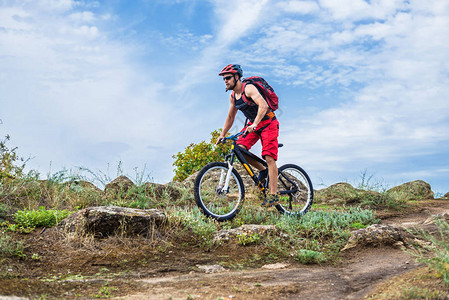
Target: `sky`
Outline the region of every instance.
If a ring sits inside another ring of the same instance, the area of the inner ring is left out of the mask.
[[[300,165],[308,172],[316,190],[343,181],[356,185],[366,183],[388,188],[414,180],[423,180],[431,184],[433,191],[439,195],[449,192],[449,19],[449,2],[445,0],[318,0],[314,1],[226,0],[111,0],[107,1],[71,0],[0,0],[0,136],[11,135],[10,143],[22,157],[29,158],[27,168],[37,170],[44,176],[63,169],[76,170],[81,167],[96,173],[108,174],[113,179],[118,167],[131,178],[144,173],[154,182],[167,183],[173,178],[173,155],[185,149],[189,144],[209,140],[211,132],[222,127],[229,107],[229,96],[218,73],[226,64],[235,63],[242,65],[245,77],[255,75],[264,77],[273,87],[281,100],[277,114],[280,125],[279,141],[286,146],[280,149],[278,164],[293,163]],[[231,131],[235,133],[243,126],[244,118],[239,114]]]

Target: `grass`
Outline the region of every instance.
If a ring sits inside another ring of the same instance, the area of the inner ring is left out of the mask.
[[[440,299],[447,299],[449,296],[449,290],[441,282],[438,277],[438,274],[433,270],[426,267],[422,267],[394,277],[381,283],[369,294],[364,299]]]
[[[235,228],[245,224],[275,225],[281,233],[276,236],[262,236],[256,233],[242,233],[237,236],[237,243],[243,246],[256,245],[266,247],[277,258],[284,258],[293,257],[299,261],[306,263],[318,263],[334,259],[347,242],[351,230],[354,226],[363,227],[379,222],[374,216],[373,211],[359,208],[349,207],[342,210],[320,211],[311,211],[300,218],[289,216],[281,215],[276,211],[268,211],[259,207],[246,207],[233,221],[218,222],[206,217],[195,207],[191,209],[185,208],[175,208],[169,212],[171,226],[176,227],[178,232],[188,230],[192,232],[198,245],[202,248],[208,250],[215,246],[214,235],[220,230]]]
[[[448,288],[449,288],[449,238],[449,225],[447,221],[441,218],[434,218],[434,221],[437,227],[437,233],[432,233],[423,230],[415,231],[415,234],[417,234],[427,243],[421,243],[417,245],[413,254],[417,257],[419,261],[423,262],[429,266],[429,267],[437,272]]]
[[[218,231],[220,224],[212,219],[206,217],[202,214],[198,208],[189,209],[173,208],[169,214],[169,222],[171,227],[175,228],[180,229],[175,231],[181,231],[188,230],[192,231],[194,237],[199,246],[204,249],[209,249],[213,247],[215,243],[213,239],[213,235]]]
[[[24,247],[24,243],[15,239],[8,234],[4,231],[0,230],[0,256],[14,256],[19,257],[19,258],[23,256]]]
[[[304,264],[308,264],[321,263],[326,261],[326,259],[325,255],[321,252],[312,250],[301,249],[294,254],[294,258]]]

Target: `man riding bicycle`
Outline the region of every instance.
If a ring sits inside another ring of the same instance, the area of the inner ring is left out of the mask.
[[[222,76],[226,86],[226,91],[233,91],[230,97],[230,105],[223,129],[217,141],[218,144],[226,135],[233,124],[238,110],[242,111],[249,122],[245,126],[242,130],[247,134],[240,137],[237,142],[237,145],[246,150],[250,150],[253,145],[260,139],[262,144],[262,157],[266,160],[268,167],[268,171],[263,165],[247,156],[245,157],[251,165],[259,170],[259,180],[265,179],[268,174],[270,180],[270,193],[261,205],[267,207],[279,204],[279,199],[277,193],[277,183],[278,171],[276,162],[278,157],[278,146],[279,124],[274,113],[270,108],[267,102],[254,84],[242,84],[242,79],[243,71],[239,64],[229,64],[218,75]]]

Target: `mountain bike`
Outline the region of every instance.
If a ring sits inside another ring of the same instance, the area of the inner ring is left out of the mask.
[[[236,157],[238,160],[259,189],[265,196],[269,188],[269,175],[266,179],[260,180],[246,160],[245,155],[258,162],[267,168],[267,163],[263,159],[241,147],[236,146],[237,139],[245,132],[240,132],[236,134],[222,139],[221,144],[232,140],[232,145],[229,153],[225,158],[225,162],[213,162],[208,164],[200,170],[195,180],[194,187],[194,194],[196,203],[203,213],[207,216],[220,221],[230,220],[234,218],[242,208],[245,196],[245,188],[241,176],[234,167]],[[274,207],[282,214],[302,216],[308,211],[312,204],[313,198],[313,188],[312,183],[307,173],[299,166],[292,164],[287,164],[278,168],[277,187],[280,203]],[[284,146],[279,143],[279,147]]]

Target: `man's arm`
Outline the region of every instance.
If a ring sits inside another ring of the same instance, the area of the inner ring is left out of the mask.
[[[255,102],[258,106],[258,112],[253,124],[247,127],[247,131],[250,132],[254,131],[268,111],[269,106],[258,90],[254,85],[250,84],[249,84],[245,86],[245,88],[244,93]]]
[[[234,102],[231,94],[230,99],[230,105],[227,117],[226,118],[225,123],[223,127],[222,131],[216,142],[218,144],[219,141],[225,137],[228,131],[229,131],[233,124],[238,110],[237,109],[234,104]]]

